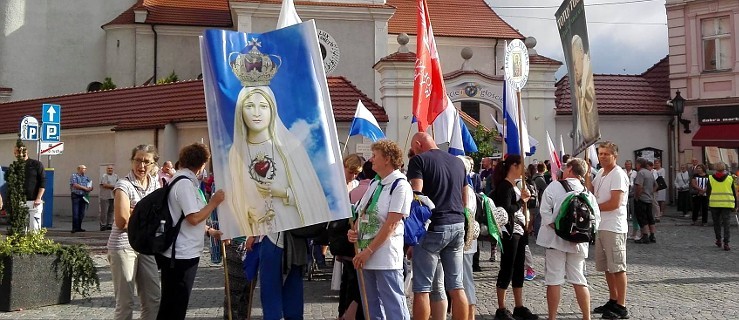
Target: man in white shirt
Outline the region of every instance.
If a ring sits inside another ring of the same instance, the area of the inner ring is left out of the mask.
[[[609,290],[609,301],[604,305],[594,309],[594,313],[603,313],[603,319],[628,319],[628,312],[625,306],[627,282],[626,267],[626,236],[628,232],[627,215],[627,206],[629,186],[629,178],[622,168],[616,165],[618,153],[617,144],[607,141],[600,144],[598,150],[598,158],[602,167],[589,187],[593,192],[597,200],[601,216],[601,220],[596,238],[596,271],[604,271]]]
[[[99,222],[100,226],[100,231],[112,230],[112,225],[114,221],[114,202],[113,191],[117,181],[120,180],[116,173],[115,175],[113,165],[108,165],[106,168],[106,173],[100,179],[100,187],[101,187],[99,196],[100,210]]]
[[[573,158],[566,165],[563,172],[563,180],[559,183],[552,183],[545,190],[541,198],[540,212],[541,216],[541,226],[536,243],[541,246],[546,248],[545,263],[545,281],[547,288],[548,319],[552,320],[556,319],[558,307],[561,296],[561,285],[567,282],[572,283],[576,298],[584,319],[590,319],[590,295],[586,279],[584,275],[585,259],[588,255],[588,242],[578,243],[567,241],[555,234],[554,224],[565,198],[569,193],[561,183],[567,183],[572,191],[581,192],[586,189],[581,182],[586,172],[588,165],[583,159]],[[596,229],[600,219],[600,212],[597,206],[593,206]],[[586,192],[591,204],[595,205],[597,201],[592,193]]]

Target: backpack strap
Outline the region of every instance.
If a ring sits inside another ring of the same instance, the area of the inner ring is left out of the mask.
[[[573,190],[569,184],[566,180],[567,179],[563,179],[558,181],[560,182],[560,183],[567,192],[572,192]]]
[[[404,178],[400,177],[402,178],[398,178],[392,183],[390,191],[389,195],[390,194],[391,196],[394,190],[397,186],[400,180],[405,180],[405,178]]]
[[[174,227],[177,232],[174,237],[172,245],[172,251],[170,261],[170,267],[171,269],[175,267],[176,242],[179,235],[180,228],[185,216],[183,211],[178,221]],[[171,190],[175,184],[177,182],[181,180],[186,179],[191,180],[187,177],[183,175],[176,178],[172,181],[166,186],[165,185],[166,191],[166,198],[168,202],[168,197]]]

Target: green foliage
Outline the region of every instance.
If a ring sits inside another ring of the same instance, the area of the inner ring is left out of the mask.
[[[109,90],[116,89],[117,87],[112,81],[111,77],[106,77],[103,83],[102,84],[101,90]]]
[[[73,290],[84,297],[88,297],[93,287],[99,291],[99,278],[93,261],[85,247],[81,245],[64,246],[45,237],[46,229],[35,231],[27,231],[28,221],[28,209],[25,204],[26,198],[24,187],[25,179],[25,155],[27,151],[22,141],[18,139],[15,147],[19,151],[15,161],[10,165],[7,181],[8,187],[10,225],[8,229],[8,235],[0,240],[0,281],[2,281],[4,267],[2,258],[15,255],[32,255],[36,254],[49,255],[58,255],[57,264],[55,269],[59,275],[60,268],[63,275],[71,276]]]
[[[487,131],[482,125],[478,125],[475,131],[472,135],[475,142],[478,148],[478,152],[469,154],[473,158],[475,162],[475,171],[478,170],[481,163],[482,158],[490,156],[494,153],[499,152],[495,146],[493,142],[496,136],[498,136],[498,132],[494,129]]]
[[[93,260],[89,255],[86,247],[82,245],[61,246],[57,252],[59,258],[57,268],[61,267],[63,274],[71,276],[73,290],[84,297],[88,297],[94,285],[96,292],[100,290],[99,278]]]
[[[8,235],[25,235],[28,224],[28,209],[25,204],[26,198],[24,187],[25,181],[25,169],[26,165],[25,157],[27,150],[22,140],[18,137],[15,148],[20,151],[16,154],[16,159],[9,167],[7,179],[8,189],[7,193],[9,201],[9,220]]]
[[[156,83],[158,85],[162,84],[173,83],[178,81],[178,77],[173,70],[170,75],[164,78],[158,79]]]

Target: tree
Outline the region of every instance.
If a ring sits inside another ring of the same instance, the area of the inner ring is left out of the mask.
[[[157,80],[156,84],[158,85],[162,84],[173,83],[178,81],[178,77],[174,71],[174,69],[167,77]]]
[[[26,165],[25,156],[27,150],[22,140],[19,137],[15,146],[19,151],[14,162],[9,167],[7,176],[9,207],[9,222],[8,235],[17,235],[22,236],[26,234],[26,228],[28,225],[28,209],[25,204],[26,198],[24,187],[25,181],[25,169]]]
[[[498,133],[495,129],[489,130],[482,125],[478,125],[472,135],[475,142],[478,148],[478,152],[472,153],[468,155],[473,158],[475,162],[475,166],[474,170],[478,171],[483,157],[488,157],[495,153],[500,151],[495,147],[493,142]]]
[[[102,84],[101,90],[109,90],[116,89],[117,87],[112,81],[111,77],[106,77],[103,83]]]

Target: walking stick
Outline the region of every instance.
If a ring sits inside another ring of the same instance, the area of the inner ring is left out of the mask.
[[[363,276],[363,272],[361,268],[357,268],[358,276],[359,274],[360,291],[362,298],[362,302],[365,319],[371,319],[370,317],[367,299],[366,298],[366,290],[364,278]],[[355,242],[354,245],[355,255],[360,253],[359,252],[358,242]],[[350,228],[354,229],[354,223],[349,218]]]
[[[225,248],[225,242],[221,240],[222,261],[224,269],[225,281],[225,286],[226,296],[227,306],[226,304],[227,310],[228,320],[232,320],[231,296],[228,274],[227,259],[227,254]]]

